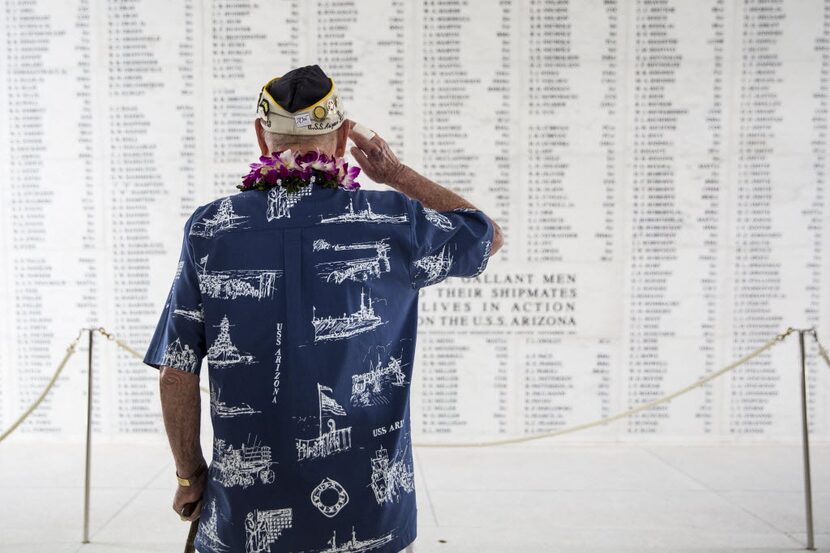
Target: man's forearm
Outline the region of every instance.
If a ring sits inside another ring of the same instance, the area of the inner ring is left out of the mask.
[[[190,477],[204,461],[200,440],[200,401],[199,376],[169,367],[162,367],[160,375],[160,394],[165,428],[174,458],[177,472],[181,477]]]
[[[478,208],[456,193],[438,184],[404,164],[386,184],[410,197],[420,201],[427,207],[440,211],[447,211],[462,207],[478,209]],[[494,226],[494,240],[491,255],[501,248],[503,243],[502,230],[498,224],[485,214]]]
[[[440,211],[446,211],[462,207],[477,208],[461,196],[427,178],[408,166],[402,164],[401,168],[387,184],[402,193],[421,202],[427,207]]]

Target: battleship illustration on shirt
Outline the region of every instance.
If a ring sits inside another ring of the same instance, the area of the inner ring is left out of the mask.
[[[240,364],[249,364],[253,363],[255,359],[253,355],[240,351],[233,343],[231,339],[230,332],[231,325],[226,314],[224,315],[218,326],[220,330],[218,335],[208,350],[207,353],[208,360],[211,365],[217,367],[225,367]]]
[[[319,275],[324,281],[339,284],[348,279],[355,281],[365,281],[372,277],[377,278],[381,277],[383,273],[391,272],[391,267],[389,259],[390,246],[387,237],[376,241],[347,244],[333,244],[324,239],[314,240],[313,251],[326,251],[375,250],[375,256],[342,260],[324,261],[315,264]]]
[[[190,231],[190,235],[206,238],[210,238],[221,232],[236,228],[241,228],[245,222],[250,217],[235,214],[233,203],[231,197],[225,197],[219,204],[215,214],[210,217],[205,217],[193,224]]]
[[[310,550],[308,553],[361,553],[368,552],[390,542],[394,537],[394,530],[376,538],[358,540],[354,526],[352,528],[351,539],[338,545],[337,540],[336,530],[332,530],[332,536],[327,543],[328,547]]]
[[[345,338],[373,329],[385,323],[381,317],[374,312],[372,298],[368,297],[368,305],[365,303],[365,291],[361,289],[360,309],[350,314],[343,313],[340,317],[325,316],[317,318],[315,305],[312,310],[312,323],[315,334],[315,342],[325,340]]]
[[[276,280],[282,276],[282,271],[266,269],[244,270],[235,269],[231,270],[211,271],[207,269],[208,254],[200,259],[198,276],[201,293],[211,298],[234,299],[241,297],[250,297],[258,299],[267,298],[272,299],[276,290]]]
[[[367,200],[367,206],[364,210],[355,211],[351,197],[346,212],[340,215],[325,217],[321,215],[320,223],[339,223],[354,222],[377,223],[398,223],[407,222],[408,218],[406,213],[391,215],[373,212],[371,207],[371,203]]]

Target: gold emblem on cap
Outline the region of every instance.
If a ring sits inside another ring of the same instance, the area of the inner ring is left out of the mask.
[[[325,119],[325,118],[327,114],[327,108],[321,105],[318,105],[313,109],[312,113],[315,118],[319,120]]]

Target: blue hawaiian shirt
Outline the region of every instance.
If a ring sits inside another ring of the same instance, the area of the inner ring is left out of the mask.
[[[468,207],[438,212],[395,190],[372,191],[323,188],[312,183],[291,194],[281,187],[238,192],[198,207],[185,223],[180,257],[165,305],[143,361],[154,368],[165,366],[198,374],[206,357],[209,370],[210,405],[214,439],[208,479],[195,546],[200,553],[352,552],[397,553],[416,538],[416,507],[410,420],[410,387],[415,353],[419,289],[453,277],[472,277],[484,272],[491,250],[494,226],[482,212]]]

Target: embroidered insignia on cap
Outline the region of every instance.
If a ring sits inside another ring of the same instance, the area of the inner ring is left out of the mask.
[[[326,107],[319,105],[314,108],[313,113],[314,117],[319,120],[325,119],[326,115],[327,115],[327,111]]]
[[[270,105],[267,99],[263,98],[263,93],[261,90],[257,101],[257,113],[262,115],[260,118],[265,126],[270,128],[271,124],[269,115],[270,113]]]

